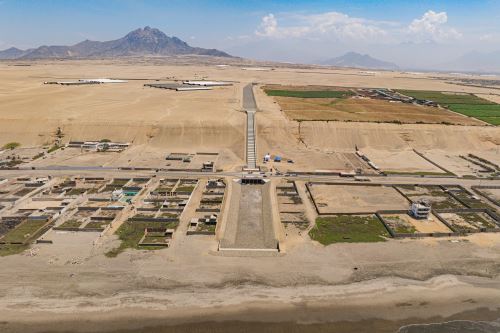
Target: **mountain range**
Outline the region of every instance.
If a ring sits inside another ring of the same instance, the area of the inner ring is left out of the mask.
[[[375,69],[392,70],[396,70],[399,68],[396,64],[389,62],[384,61],[371,57],[370,55],[353,52],[349,52],[341,56],[324,61],[320,64],[325,65],[340,67],[351,67],[356,68]]]
[[[158,29],[147,26],[146,27],[137,29],[118,39],[104,42],[87,40],[71,46],[41,46],[37,48],[22,50],[13,47],[0,52],[0,59],[36,59],[59,58],[89,58],[114,57],[156,55],[160,56],[183,55],[198,55],[222,57],[231,57],[231,55],[216,49],[208,49],[191,46],[177,37],[170,37]]]

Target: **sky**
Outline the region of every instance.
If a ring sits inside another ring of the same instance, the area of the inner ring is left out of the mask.
[[[169,35],[176,36],[195,46],[221,49],[234,55],[255,59],[309,63],[318,63],[351,51],[362,53],[409,68],[418,68],[438,66],[472,51],[486,53],[500,50],[500,1],[465,0],[427,1],[366,0],[362,1],[286,0],[218,0],[79,0],[0,0],[0,50],[13,46],[23,49],[43,45],[71,45],[86,39],[105,41],[118,38],[139,27],[149,26],[157,28]]]

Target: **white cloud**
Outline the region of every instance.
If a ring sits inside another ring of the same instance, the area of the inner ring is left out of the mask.
[[[273,38],[300,37],[307,37],[332,36],[340,39],[351,40],[349,39],[362,40],[385,36],[387,32],[378,25],[384,25],[384,22],[369,21],[361,18],[355,18],[339,12],[326,12],[321,14],[301,15],[296,15],[288,18],[293,23],[285,26],[278,24],[278,19],[272,13],[263,17],[259,26],[255,32],[256,36]]]
[[[278,23],[273,13],[267,15],[262,18],[261,23],[258,30],[255,33],[260,36],[275,36],[277,32],[277,27]]]
[[[277,16],[271,13],[262,17],[260,24],[255,32],[255,36],[259,37],[280,39],[287,38],[304,38],[324,40],[328,37],[343,41],[367,41],[382,44],[412,41],[413,42],[425,42],[429,41],[440,42],[461,39],[463,35],[453,27],[448,26],[448,16],[446,12],[437,12],[429,10],[419,18],[415,19],[407,25],[399,22],[376,21],[363,18],[353,17],[343,13],[334,11],[315,14],[284,14]]]
[[[418,39],[425,40],[442,41],[452,39],[458,39],[462,37],[462,34],[455,29],[445,25],[448,21],[448,16],[446,12],[441,12],[437,13],[429,9],[420,19],[414,19],[408,27],[408,32]]]
[[[479,40],[482,42],[498,42],[500,39],[500,34],[496,34],[488,33],[490,34],[486,34],[479,36]]]

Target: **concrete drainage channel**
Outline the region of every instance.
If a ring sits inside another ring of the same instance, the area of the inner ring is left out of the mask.
[[[249,174],[240,179],[233,180],[226,226],[223,237],[219,243],[219,254],[227,256],[274,256],[279,255],[279,244],[274,230],[270,193],[270,182],[256,175]],[[243,171],[258,171],[256,161],[255,116],[257,109],[253,91],[253,84],[247,84],[243,90],[243,107],[247,113],[246,150],[246,167]]]
[[[279,243],[276,238],[274,229],[271,202],[270,182],[261,179],[260,183],[254,182],[248,183],[241,179],[234,179],[232,183],[232,190],[226,226],[223,237],[219,243],[219,253],[228,256],[272,256],[279,255]]]

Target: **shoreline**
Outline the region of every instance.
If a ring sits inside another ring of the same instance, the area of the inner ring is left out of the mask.
[[[171,317],[168,312],[160,311],[138,311],[134,309],[123,309],[120,313],[113,311],[109,312],[80,315],[48,317],[40,312],[39,316],[45,316],[45,320],[37,320],[21,322],[1,321],[0,326],[3,333],[17,332],[32,333],[52,332],[93,333],[120,333],[133,332],[137,333],[156,332],[252,332],[256,330],[262,332],[362,332],[376,329],[376,333],[397,332],[400,327],[453,322],[458,321],[469,321],[473,322],[482,321],[490,322],[500,319],[500,307],[495,310],[490,310],[483,307],[457,313],[450,316],[442,316],[436,315],[423,318],[416,316],[396,320],[384,319],[374,317],[355,320],[341,320],[335,316],[328,320],[318,320],[311,322],[292,320],[297,316],[322,317],[339,309],[330,307],[300,307],[286,310],[246,308],[231,312],[226,309],[217,309],[225,311],[217,316],[212,313],[197,314],[197,316]],[[363,311],[359,308],[350,310]]]
[[[250,332],[252,327],[261,331],[264,323],[270,332],[292,331],[296,329],[317,331],[337,329],[341,332],[359,332],[360,327],[377,327],[377,332],[393,332],[402,325],[440,322],[454,320],[484,320],[491,321],[500,318],[500,306],[497,301],[500,297],[500,280],[472,277],[461,279],[447,274],[423,281],[387,278],[336,286],[308,286],[292,288],[246,287],[226,287],[219,290],[205,290],[206,295],[201,296],[202,290],[191,289],[191,300],[180,307],[174,300],[186,298],[186,294],[172,291],[170,296],[166,290],[156,290],[157,298],[145,291],[115,295],[120,301],[114,300],[110,297],[86,297],[69,299],[49,298],[43,300],[30,297],[6,304],[2,302],[0,313],[0,330],[5,333],[16,332],[36,333],[47,332],[127,332],[131,330],[135,332],[187,332]],[[279,293],[283,294],[282,299],[274,296]],[[222,302],[221,298],[227,298],[227,302]]]

